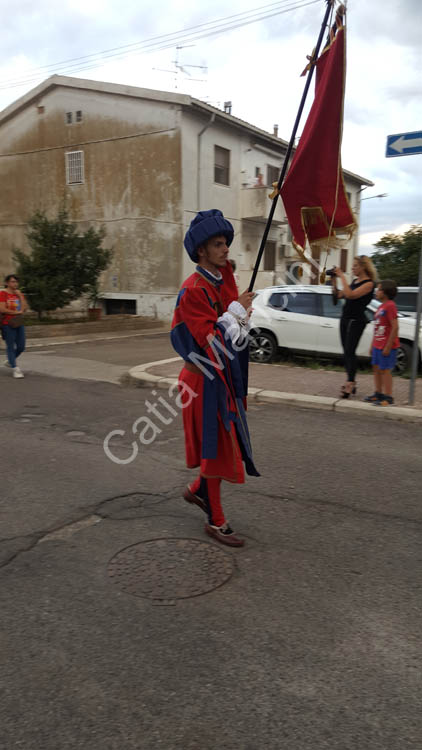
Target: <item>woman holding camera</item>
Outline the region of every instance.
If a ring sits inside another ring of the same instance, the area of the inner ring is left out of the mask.
[[[340,332],[342,345],[344,353],[344,364],[347,375],[347,382],[341,388],[341,398],[347,398],[356,393],[356,381],[355,381],[357,366],[356,350],[365,327],[368,321],[365,312],[367,306],[372,299],[375,287],[376,277],[376,271],[371,259],[364,255],[355,257],[352,267],[353,279],[352,283],[348,285],[344,272],[339,268],[335,268],[332,278],[333,294],[336,298],[346,298],[340,322]],[[341,291],[337,287],[337,278],[341,279],[342,287]]]

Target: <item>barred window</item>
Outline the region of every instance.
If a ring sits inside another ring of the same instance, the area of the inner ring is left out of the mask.
[[[77,122],[81,122],[82,120],[82,112],[81,110],[77,110],[76,113],[76,120]]]
[[[230,185],[230,150],[217,146],[214,146],[214,182],[224,185]]]
[[[84,181],[84,151],[75,151],[65,153],[66,167],[66,180],[67,184],[82,184]]]
[[[66,124],[71,124],[73,119],[72,112],[67,112],[66,115]]]

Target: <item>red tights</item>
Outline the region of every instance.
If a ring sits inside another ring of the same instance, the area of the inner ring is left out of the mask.
[[[205,478],[199,475],[195,481],[189,486],[192,493],[197,495],[203,499],[207,506],[209,523],[215,526],[222,526],[225,522],[225,516],[221,505],[220,490],[221,478]]]

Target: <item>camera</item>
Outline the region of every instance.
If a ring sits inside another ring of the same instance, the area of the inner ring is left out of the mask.
[[[333,268],[326,271],[326,276],[330,278],[332,278],[336,276],[335,268]]]

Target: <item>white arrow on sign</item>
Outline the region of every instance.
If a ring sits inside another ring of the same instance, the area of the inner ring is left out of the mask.
[[[401,135],[397,140],[389,144],[389,148],[401,153],[407,148],[415,148],[422,147],[422,138],[416,137],[413,139],[410,138],[406,139]]]

